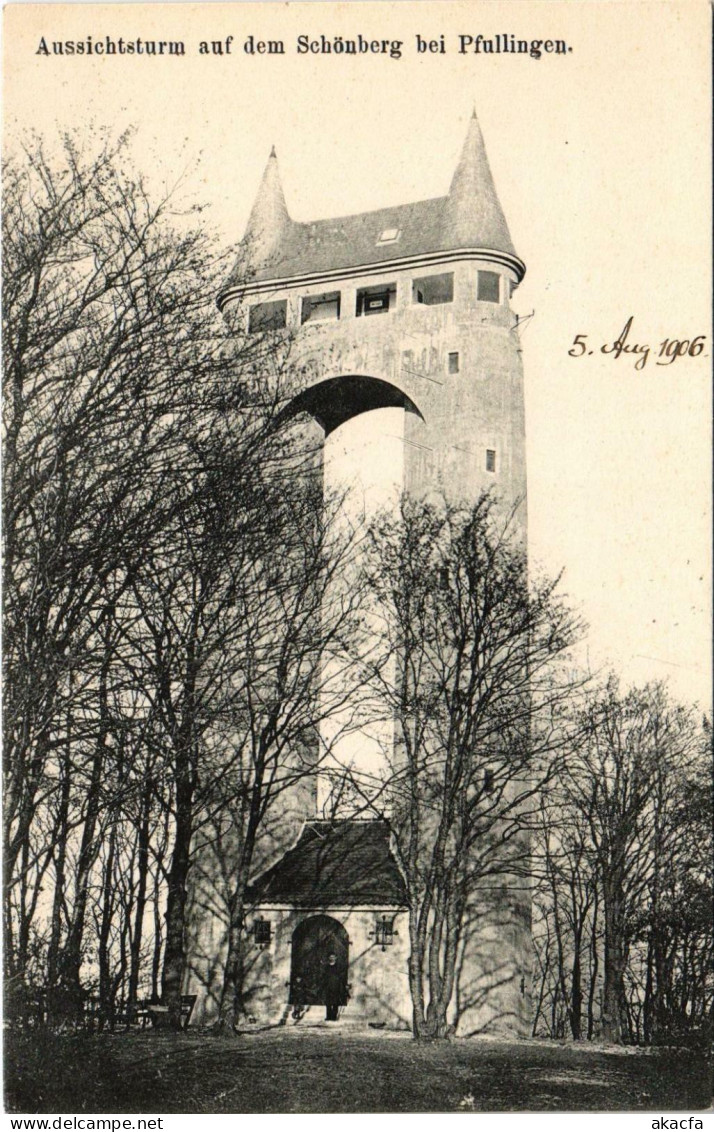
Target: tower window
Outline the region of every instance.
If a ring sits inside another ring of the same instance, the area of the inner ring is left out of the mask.
[[[492,769],[488,768],[484,770],[484,777],[483,788],[485,793],[491,793],[494,788],[494,773]]]
[[[251,333],[281,329],[286,327],[287,321],[287,300],[258,303],[250,307],[249,322],[249,329]]]
[[[356,316],[386,313],[396,302],[396,283],[373,287],[358,289],[356,297]]]
[[[437,275],[413,279],[412,292],[413,301],[427,305],[436,305],[453,301],[453,273],[445,273]]]
[[[478,271],[478,286],[477,297],[479,301],[498,303],[500,299],[500,277],[498,273],[487,271]]]
[[[491,449],[486,449],[486,469],[488,472],[495,473],[496,469],[496,451]]]
[[[448,352],[448,374],[454,374],[459,372],[459,352]]]
[[[301,320],[302,324],[312,321],[339,319],[340,315],[340,291],[311,296],[307,296],[302,299],[302,305]]]

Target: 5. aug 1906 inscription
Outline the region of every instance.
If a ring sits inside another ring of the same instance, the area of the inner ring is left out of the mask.
[[[705,348],[706,336],[702,334],[689,339],[665,338],[656,346],[652,347],[648,344],[640,343],[630,340],[634,316],[630,316],[619,335],[614,341],[600,345],[598,351],[603,354],[610,355],[616,360],[623,355],[635,359],[634,366],[636,370],[644,370],[651,352],[655,357],[657,366],[670,365],[678,359],[687,357],[694,358],[700,356]],[[588,334],[577,334],[574,339],[572,346],[568,353],[570,357],[577,358],[594,354],[595,350],[589,348],[587,342]]]

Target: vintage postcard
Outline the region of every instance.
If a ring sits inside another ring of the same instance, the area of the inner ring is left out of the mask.
[[[714,1016],[711,784],[711,8],[698,0],[262,3],[8,4],[4,10],[3,266],[4,916],[5,1105],[9,1112],[62,1114],[84,1129],[120,1112],[132,1128],[170,1128],[179,1114],[649,1112],[651,1126],[700,1128],[712,1097],[707,1062]]]

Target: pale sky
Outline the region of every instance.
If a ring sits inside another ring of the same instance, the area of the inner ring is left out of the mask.
[[[91,141],[91,124],[121,129],[135,123],[137,162],[160,187],[187,171],[187,192],[211,206],[205,215],[227,241],[240,239],[271,145],[276,145],[289,212],[299,221],[344,214],[446,194],[474,104],[515,247],[528,269],[513,305],[522,316],[536,312],[523,331],[527,431],[530,562],[552,573],[565,568],[564,588],[591,626],[586,649],[593,669],[610,662],[627,682],[666,677],[676,698],[709,704],[711,696],[711,512],[710,17],[707,3],[587,2],[427,3],[8,6],[5,10],[5,131],[79,126]],[[37,56],[42,35],[47,41],[138,37],[185,41],[185,58]],[[402,40],[402,58],[296,54],[300,34]],[[493,37],[498,33],[525,39],[563,38],[573,50],[564,55],[458,54],[458,34]],[[639,372],[632,358],[601,354],[599,346],[616,339],[630,315],[634,317],[629,341],[654,348]],[[658,366],[654,353],[665,339],[690,339],[706,334],[703,354]],[[246,55],[242,43],[249,36],[285,41],[284,56]],[[223,41],[232,34],[231,55],[200,57],[199,40]],[[415,34],[427,40],[445,34],[446,54],[416,54]],[[567,353],[580,333],[594,353],[572,359]]]

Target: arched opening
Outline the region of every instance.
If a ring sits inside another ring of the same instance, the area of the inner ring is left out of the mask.
[[[341,425],[357,415],[374,409],[398,407],[422,417],[421,412],[405,392],[390,382],[377,378],[361,375],[345,375],[326,379],[310,386],[291,400],[281,414],[282,419],[288,419],[302,412],[307,412],[319,422],[327,436]]]
[[[289,1004],[296,1006],[325,1005],[331,1001],[344,1006],[347,1001],[347,987],[349,940],[345,928],[337,920],[325,915],[317,915],[302,921],[293,932]]]
[[[323,487],[335,533],[354,546],[348,569],[335,575],[323,600],[338,606],[358,569],[360,533],[376,515],[397,509],[404,486],[405,446],[408,429],[407,414],[423,419],[421,411],[404,390],[388,380],[367,375],[349,374],[329,377],[308,386],[285,406],[280,416],[285,423],[307,415],[323,432],[321,451]],[[343,783],[346,768],[359,777],[364,789],[379,783],[386,771],[385,755],[394,745],[394,723],[391,717],[368,719],[360,706],[361,688],[348,686],[354,675],[338,658],[327,658],[322,672],[323,686],[328,690],[325,703],[334,705],[324,712],[318,729],[323,762],[317,776],[317,814],[329,815],[337,803],[342,816],[360,807],[350,805],[343,786],[338,790],[339,801],[333,792],[334,780]]]

